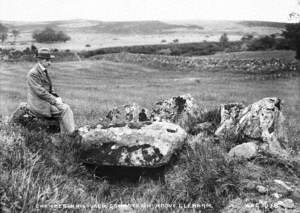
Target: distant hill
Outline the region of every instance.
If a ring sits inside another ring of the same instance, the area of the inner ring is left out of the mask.
[[[240,22],[239,23],[239,24],[244,25],[250,27],[269,27],[280,28],[284,28],[286,24],[287,23],[280,22],[276,22],[260,21],[242,21]]]
[[[203,27],[196,25],[187,24],[183,25],[169,24],[164,22],[158,21],[139,21],[117,22],[106,22],[90,20],[69,20],[65,21],[59,21],[37,22],[1,22],[7,25],[11,28],[17,28],[22,31],[29,31],[40,30],[46,27],[51,27],[55,29],[63,30],[68,31],[77,31],[93,33],[100,33],[123,34],[154,34],[167,32],[171,30],[175,30],[179,28],[189,30],[203,30]]]
[[[20,33],[15,42],[14,36],[10,33],[7,40],[3,43],[0,42],[0,48],[9,48],[24,49],[33,43],[39,47],[47,47],[55,49],[88,50],[109,47],[140,45],[183,43],[200,42],[204,41],[213,42],[219,41],[220,36],[226,32],[230,41],[239,41],[245,35],[251,34],[255,37],[263,36],[273,34],[280,34],[284,28],[285,23],[270,22],[262,21],[245,21],[211,20],[203,20],[145,21],[109,22],[96,20],[74,19],[72,20],[65,20],[34,22],[10,21],[0,21],[8,27],[10,32],[13,29],[17,29]],[[46,27],[50,27],[56,30],[61,30],[71,37],[71,41],[47,44],[43,43],[37,43],[32,37],[33,32],[42,30]]]
[[[36,30],[41,30],[46,27],[52,27],[52,28],[69,32],[92,33],[124,34],[162,34],[171,32],[184,31],[191,32],[191,31],[204,33],[207,32],[216,32],[231,31],[236,33],[239,32],[251,31],[251,28],[257,27],[258,28],[267,28],[280,29],[284,28],[286,23],[279,22],[257,21],[218,21],[214,20],[208,21],[199,20],[181,21],[169,21],[165,22],[159,21],[138,21],[116,22],[107,22],[92,20],[75,19],[73,20],[45,21],[46,22],[24,22],[0,21],[0,22],[6,24],[10,28],[16,28],[21,31],[26,32],[32,32]]]
[[[169,24],[159,21],[141,21],[139,22],[103,22],[98,24],[98,25],[91,27],[86,27],[86,28],[96,32],[102,33],[123,34],[150,34],[163,33],[173,29],[182,28],[193,30],[203,30],[203,27],[195,25],[179,25]]]

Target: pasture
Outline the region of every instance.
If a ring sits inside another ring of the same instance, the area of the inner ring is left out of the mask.
[[[212,208],[204,212],[218,212],[227,205],[232,198],[252,196],[252,192],[248,193],[245,182],[251,182],[253,177],[260,185],[275,178],[298,181],[297,176],[288,175],[287,170],[278,166],[277,160],[268,159],[265,165],[255,165],[251,162],[230,162],[226,160],[224,152],[220,147],[210,143],[202,143],[194,152],[182,151],[178,163],[166,175],[166,183],[162,183],[142,178],[136,183],[130,183],[123,181],[112,183],[95,176],[77,163],[67,142],[58,150],[52,147],[47,135],[31,133],[7,127],[0,122],[0,144],[0,163],[0,169],[4,171],[0,176],[0,194],[4,193],[0,204],[5,210],[31,212],[36,211],[40,204],[54,205],[61,204],[76,204],[89,206],[107,204],[149,204],[153,206],[161,204],[174,204],[177,208],[175,212],[195,212],[195,209],[180,209],[178,204],[211,204]],[[173,96],[190,93],[203,108],[214,108],[222,103],[235,102],[252,103],[264,97],[272,96],[280,97],[283,101],[283,112],[287,119],[287,126],[289,133],[290,147],[295,151],[299,151],[300,122],[299,73],[294,72],[247,73],[243,67],[236,67],[233,71],[231,66],[213,69],[207,69],[205,65],[196,70],[177,70],[172,67],[153,68],[144,64],[134,63],[117,62],[101,59],[103,60],[87,60],[75,62],[61,62],[53,63],[49,71],[56,90],[63,100],[73,108],[76,125],[96,123],[104,111],[108,110],[115,106],[135,102],[150,109],[154,102],[163,99],[167,99]],[[34,64],[27,62],[19,63],[0,63],[0,118],[8,116],[12,113],[21,101],[26,101],[26,74]],[[293,58],[293,51],[267,51],[266,52],[222,53],[216,55],[196,57],[204,60],[215,59],[238,60],[251,59],[256,60],[277,58],[289,64]],[[63,159],[63,166],[58,167],[53,162],[51,156],[55,151]],[[151,212],[165,212],[171,208],[153,208]],[[82,209],[77,212],[98,212],[100,209]],[[124,209],[113,209],[117,212],[134,210],[124,205]],[[189,136],[188,140],[200,140],[195,136]],[[143,208],[136,212],[149,212],[149,209]],[[55,209],[63,213],[66,209]],[[20,139],[23,133],[25,139]],[[46,212],[53,210],[48,208]],[[108,213],[112,209],[106,209]]]
[[[166,99],[178,95],[189,93],[194,97],[200,105],[206,108],[215,107],[222,103],[235,102],[240,102],[249,104],[264,97],[273,96],[277,96],[283,99],[283,109],[290,122],[294,123],[295,129],[300,120],[299,105],[300,78],[298,74],[292,73],[269,74],[259,73],[255,74],[251,73],[245,73],[242,69],[233,71],[230,67],[214,71],[199,68],[197,71],[171,70],[167,67],[158,69],[151,68],[138,64],[119,63],[103,60],[88,60],[79,62],[65,62],[53,63],[49,73],[57,92],[63,99],[67,103],[73,108],[77,125],[82,125],[92,122],[96,122],[103,111],[108,110],[115,106],[135,102],[150,109],[152,104],[161,99]],[[1,63],[0,68],[0,101],[1,99],[0,113],[4,116],[9,116],[21,101],[26,101],[26,75],[29,70],[34,64],[27,62],[20,63]],[[229,60],[248,59],[263,59],[268,60],[272,58],[277,58],[289,62],[292,60],[294,52],[289,51],[271,51],[267,52],[224,53],[211,56],[202,56],[197,58],[204,59],[221,58]]]

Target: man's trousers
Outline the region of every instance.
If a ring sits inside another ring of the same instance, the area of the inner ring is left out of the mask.
[[[68,104],[62,103],[57,107],[53,105],[51,105],[50,109],[52,117],[60,119],[59,120],[61,132],[62,133],[70,134],[74,132],[75,128],[75,124],[72,110]]]

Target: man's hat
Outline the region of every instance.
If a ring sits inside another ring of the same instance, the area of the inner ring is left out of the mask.
[[[38,53],[36,57],[42,59],[51,59],[55,58],[55,56],[50,54],[50,50],[47,48],[42,48],[38,50]]]

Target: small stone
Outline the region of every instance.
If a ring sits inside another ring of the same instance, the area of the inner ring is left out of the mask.
[[[257,148],[258,150],[258,147],[255,142],[247,142],[249,143],[244,143],[236,146],[229,151],[228,155],[231,157],[242,157],[248,159],[255,157],[258,153]]]
[[[259,193],[263,194],[265,194],[269,191],[268,190],[266,187],[259,185],[257,187],[256,185],[256,189]]]
[[[281,180],[275,179],[274,182],[285,188],[285,189],[289,191],[293,191],[293,189],[284,182]]]
[[[112,151],[113,150],[118,148],[118,146],[114,145],[112,146],[111,147]]]
[[[277,199],[278,199],[282,197],[282,195],[278,193],[275,193],[271,194],[271,196]]]
[[[245,182],[245,187],[244,188],[250,191],[253,190],[257,189],[256,188],[256,183],[254,182],[250,181],[246,183]]]
[[[276,205],[284,208],[291,209],[295,208],[295,205],[293,200],[289,199],[283,199],[285,200],[281,200],[275,203],[275,207]]]

